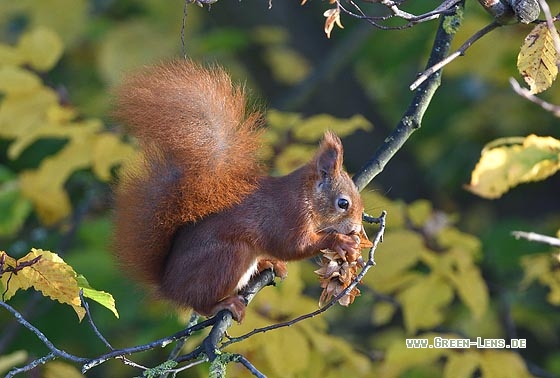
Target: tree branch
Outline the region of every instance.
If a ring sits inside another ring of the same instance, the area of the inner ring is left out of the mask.
[[[365,20],[374,27],[384,30],[400,30],[412,27],[420,23],[430,21],[439,18],[443,15],[452,13],[455,6],[462,0],[445,0],[438,6],[432,10],[422,14],[416,15],[404,11],[398,7],[398,3],[392,0],[363,0],[367,3],[379,3],[385,6],[389,12],[389,15],[377,16],[368,16],[354,0],[346,0],[357,12],[357,14],[344,7],[340,0],[336,0],[337,7],[352,17]],[[407,21],[405,25],[393,26],[383,25],[378,22],[385,21],[395,17]]]
[[[548,102],[538,97],[531,93],[528,89],[521,86],[514,78],[510,78],[510,84],[515,92],[522,97],[538,105],[545,110],[551,112],[555,117],[560,117],[560,105],[556,105]]]
[[[466,41],[452,54],[441,60],[424,71],[410,86],[410,90],[415,90],[421,84],[437,71],[441,70],[444,66],[448,64],[458,57],[463,56],[467,49],[473,44],[485,35],[496,28],[502,26],[502,25],[495,21],[490,24],[479,30]]]
[[[359,190],[361,190],[375,177],[382,171],[387,163],[404,144],[415,130],[420,127],[423,116],[441,82],[441,69],[429,76],[429,78],[418,87],[408,108],[395,129],[386,139],[385,143],[381,145],[362,169],[353,178]],[[426,67],[431,67],[445,58],[449,51],[454,32],[447,32],[444,24],[447,17],[457,17],[458,13],[461,12],[464,6],[464,1],[461,1],[450,15],[443,18],[438,27],[428,62]]]
[[[0,306],[3,307],[11,313],[16,319],[18,323],[22,325],[36,335],[51,352],[51,353],[28,364],[20,368],[12,369],[5,377],[11,377],[19,373],[31,370],[37,366],[60,357],[73,362],[84,363],[89,360],[86,358],[76,356],[59,349],[38,329],[27,321],[19,312],[5,302],[0,300]]]

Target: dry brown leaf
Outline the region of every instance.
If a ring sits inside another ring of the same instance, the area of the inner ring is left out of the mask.
[[[319,299],[320,308],[332,298],[340,293],[348,287],[356,277],[358,273],[358,268],[361,268],[365,265],[361,256],[355,261],[349,262],[346,257],[332,250],[327,249],[321,251],[323,255],[319,264],[321,267],[314,272],[319,275],[320,285],[323,290]],[[353,303],[355,297],[360,295],[360,290],[356,287],[337,301],[340,305],[347,306]],[[359,245],[361,249],[366,248],[370,248],[374,245],[367,237],[363,228],[361,232],[358,236],[360,240]]]
[[[324,30],[328,38],[330,38],[330,35],[333,28],[335,24],[342,29],[344,28],[340,20],[340,9],[338,8],[333,8],[324,12],[324,14],[323,14],[326,18]]]

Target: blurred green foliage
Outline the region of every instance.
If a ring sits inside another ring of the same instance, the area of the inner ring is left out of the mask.
[[[560,321],[557,298],[559,267],[546,246],[513,239],[510,232],[518,229],[554,235],[560,227],[560,177],[520,186],[494,202],[478,198],[463,189],[484,145],[495,138],[534,134],[559,138],[559,119],[514,94],[507,83],[510,76],[520,79],[515,64],[520,45],[532,26],[510,25],[493,31],[444,69],[443,84],[435,96],[420,128],[364,193],[367,212],[376,215],[383,209],[389,211],[386,241],[377,251],[378,265],[370,271],[361,287],[362,294],[350,308],[335,307],[322,316],[295,326],[256,336],[227,350],[242,353],[268,376],[385,376],[426,377],[478,373],[488,377],[528,375],[560,376]],[[250,88],[253,101],[271,108],[264,156],[278,174],[304,161],[316,145],[312,141],[324,128],[342,129],[348,170],[357,171],[396,124],[412,96],[408,88],[428,56],[437,21],[427,22],[402,31],[382,31],[349,17],[342,17],[343,29],[336,29],[328,40],[323,30],[325,2],[310,1],[302,8],[295,2],[273,1],[270,11],[266,1],[219,2],[206,9],[189,5],[184,35],[186,54],[194,59],[224,65],[234,78]],[[126,72],[146,64],[182,55],[181,36],[183,9],[182,1],[114,0],[0,0],[0,44],[15,47],[23,34],[38,30],[58,36],[62,49],[52,62],[22,63],[22,70],[32,72],[38,84],[47,88],[64,110],[71,106],[76,121],[103,121],[105,133],[118,136],[123,130],[111,120],[111,89]],[[24,148],[16,158],[8,155],[13,139],[0,139],[0,172],[1,248],[17,258],[33,247],[56,251],[96,288],[113,293],[121,317],[118,321],[102,307],[93,306],[93,316],[100,330],[117,348],[135,345],[174,333],[184,324],[184,316],[173,316],[166,305],[153,302],[121,273],[111,257],[111,184],[103,181],[89,165],[75,168],[63,186],[73,213],[53,226],[46,227],[18,186],[23,171],[38,167],[44,159],[65,149],[69,136],[46,135]],[[304,262],[290,267],[290,277],[275,288],[266,288],[250,306],[245,324],[231,328],[232,335],[315,309],[320,292],[312,263]],[[94,356],[107,351],[86,324],[78,324],[72,311],[30,292],[17,294],[10,302],[59,347],[81,356]],[[527,348],[514,353],[505,350],[405,349],[404,338],[441,336],[527,339]],[[17,365],[46,353],[43,345],[4,312],[0,314],[0,354]],[[476,2],[468,1],[454,48],[491,20]],[[89,372],[90,377],[126,377],[139,373],[114,360]],[[152,367],[165,360],[168,350],[141,355],[137,360]],[[557,84],[542,96],[553,103],[560,103]],[[206,376],[207,364],[184,372],[183,376]],[[244,369],[236,365],[228,369],[229,376],[248,376]],[[412,12],[421,9],[421,1],[410,0]],[[9,58],[10,48],[1,47],[0,54]],[[7,93],[0,93],[0,113]],[[68,366],[50,366],[51,373]]]

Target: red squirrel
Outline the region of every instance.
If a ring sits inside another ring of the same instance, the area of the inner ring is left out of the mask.
[[[358,256],[363,204],[357,188],[343,168],[343,149],[340,139],[332,132],[326,132],[315,155],[310,162],[288,175],[281,177],[266,176],[257,158],[263,117],[258,111],[248,111],[243,89],[232,84],[230,77],[219,67],[206,68],[189,60],[178,60],[149,67],[126,78],[115,93],[115,116],[137,139],[141,150],[140,159],[123,168],[119,184],[115,192],[115,254],[124,269],[134,279],[155,286],[156,296],[209,317],[224,309],[229,309],[237,321],[243,321],[246,304],[237,293],[255,273],[267,268],[273,268],[277,276],[284,278],[287,274],[285,261],[309,258],[328,248],[354,259]]]

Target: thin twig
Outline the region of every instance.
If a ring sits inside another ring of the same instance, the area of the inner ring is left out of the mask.
[[[463,56],[466,50],[473,44],[478,40],[491,31],[502,25],[495,21],[490,24],[486,26],[478,31],[460,46],[455,52],[430,67],[421,74],[410,86],[410,90],[414,90],[416,89],[433,74],[441,69],[459,56]]]
[[[186,337],[177,341],[177,342],[173,349],[170,353],[168,357],[168,360],[175,360],[179,355],[187,339],[187,337]],[[191,316],[188,323],[186,327],[187,329],[197,324],[198,321],[200,317],[196,312],[192,312]]]
[[[248,359],[243,356],[239,354],[234,354],[233,357],[235,361],[240,363],[248,369],[255,377],[260,378],[266,378],[266,376],[261,373]]]
[[[545,110],[549,111],[555,115],[556,117],[560,117],[560,106],[548,102],[538,97],[531,93],[528,89],[521,86],[514,78],[509,78],[510,84],[515,92],[519,95],[532,102],[540,106]]]
[[[86,313],[86,317],[89,323],[97,337],[103,342],[108,349],[113,350],[115,349],[112,346],[108,341],[101,333],[98,329],[94,322],[90,312],[89,305],[85,299],[83,293],[83,289],[81,289],[79,293],[79,295],[81,302],[82,307],[85,309]]]
[[[96,335],[105,345],[109,350],[114,351],[114,348],[102,334],[94,322],[90,312],[89,305],[85,299],[83,294],[83,290],[80,290],[79,296],[81,301],[82,307],[85,309],[88,322]],[[145,370],[148,368],[136,363],[130,360],[123,356],[119,356],[115,359],[120,359],[124,364]]]
[[[399,30],[406,29],[421,23],[437,19],[441,16],[452,12],[452,9],[462,0],[447,0],[443,2],[436,8],[428,12],[419,15],[415,15],[400,9],[394,1],[388,0],[375,1],[387,7],[390,13],[389,15],[379,16],[369,16],[361,9],[359,5],[352,0],[346,1],[351,4],[358,13],[353,12],[343,6],[340,1],[337,1],[337,7],[349,15],[355,18],[365,20],[375,27],[384,30]],[[395,17],[407,21],[407,23],[399,26],[389,26],[378,23],[378,21],[385,21]],[[370,0],[364,2],[375,2]]]
[[[545,16],[547,27],[551,35],[555,49],[557,53],[557,58],[556,65],[560,67],[560,37],[554,25],[554,20],[550,11],[548,4],[545,0],[538,0],[541,8]]]
[[[525,239],[529,241],[533,241],[550,245],[556,247],[560,247],[560,238],[553,237],[532,232],[517,231],[513,231],[512,234],[516,239]]]
[[[187,14],[187,7],[190,2],[189,0],[184,0],[183,11],[183,15],[181,28],[180,35],[181,45],[183,57],[185,59],[187,59],[186,47],[185,42],[185,33]]]
[[[212,318],[185,329],[170,336],[145,344],[133,347],[118,350],[114,350],[96,358],[95,359],[87,360],[82,367],[82,373],[86,372],[92,368],[105,362],[111,359],[157,348],[162,348],[178,340],[214,324],[215,320]]]
[[[20,368],[13,369],[8,373],[7,377],[10,377],[20,372],[28,371],[39,365],[58,358],[61,358],[78,363],[84,363],[89,360],[86,358],[76,356],[59,349],[38,329],[27,321],[19,312],[5,302],[0,300],[0,306],[3,307],[11,313],[15,317],[19,324],[20,324],[36,335],[41,341],[51,352],[51,353],[44,357],[33,361],[30,363]]]
[[[47,362],[55,360],[57,357],[55,353],[49,353],[49,354],[41,358],[37,359],[26,365],[22,367],[13,369],[6,374],[5,378],[9,378],[13,377],[18,374],[24,373],[34,369],[40,365],[47,363]]]

